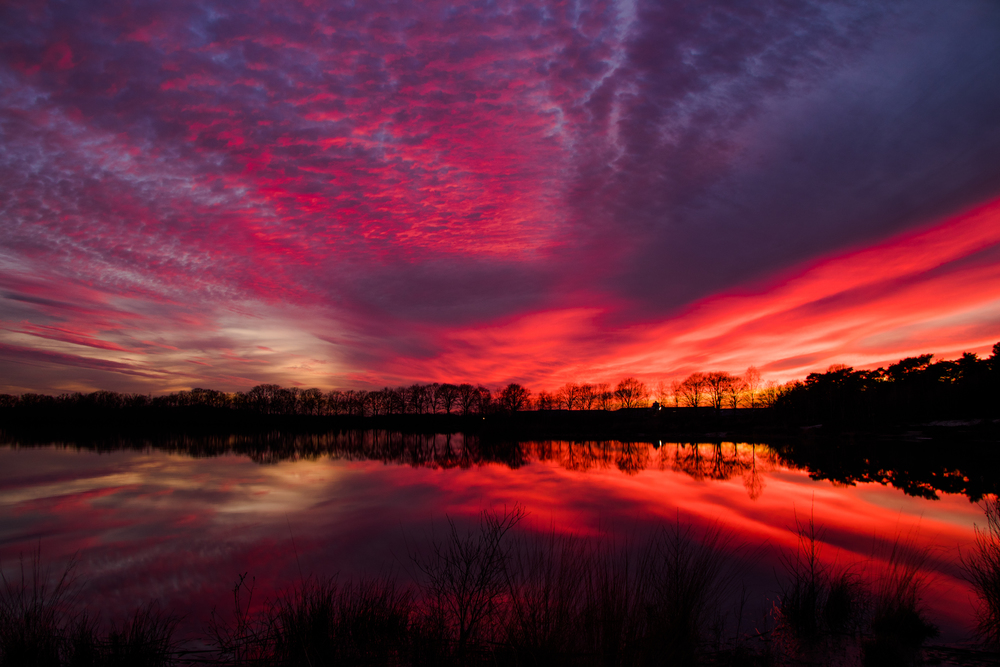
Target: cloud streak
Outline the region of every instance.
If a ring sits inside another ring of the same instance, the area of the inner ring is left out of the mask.
[[[803,3],[651,3],[622,2],[327,3],[133,3],[123,8],[91,3],[7,3],[0,17],[0,343],[33,354],[4,356],[8,391],[108,388],[156,390],[211,383],[236,389],[262,380],[320,385],[456,379],[558,382],[618,371],[644,357],[650,374],[678,372],[701,359],[787,366],[790,356],[824,361],[835,353],[866,359],[867,342],[778,357],[735,329],[699,353],[674,353],[668,331],[694,330],[705,304],[731,303],[727,295],[772,284],[774,302],[788,276],[871,246],[894,254],[914,231],[936,225],[968,233],[953,221],[999,197],[1000,12],[994,3]],[[968,266],[956,260],[918,279],[937,306],[910,316],[911,340],[897,349],[979,346],[996,321],[986,304],[1000,296],[990,278],[980,283],[978,308],[940,300],[959,275],[984,277],[996,259],[969,253]],[[758,315],[755,320],[799,341],[813,340],[804,322],[823,321],[830,330],[849,326],[853,304],[874,302],[874,295],[842,294],[802,276],[816,291],[809,314]],[[901,276],[867,288],[882,291],[904,321],[913,285]],[[903,340],[895,319],[863,340]],[[651,356],[628,351],[644,346],[663,351]]]

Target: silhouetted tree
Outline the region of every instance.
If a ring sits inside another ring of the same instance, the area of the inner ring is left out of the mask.
[[[648,463],[650,446],[646,443],[622,442],[618,449],[618,455],[615,462],[617,468],[627,475],[635,475],[646,469]]]
[[[530,391],[516,383],[511,383],[498,392],[497,402],[501,410],[508,413],[513,413],[525,409],[530,403]]]
[[[429,410],[429,404],[431,399],[428,387],[418,384],[414,384],[407,388],[407,395],[408,411],[415,414],[426,414]]]
[[[367,396],[367,392],[361,392],[354,390],[348,390],[341,393],[341,414],[360,416],[364,416],[365,410],[365,401]]]
[[[556,397],[555,397],[550,393],[545,391],[541,391],[536,395],[535,405],[537,410],[553,410],[557,403]]]
[[[700,407],[706,393],[707,383],[705,374],[700,372],[695,372],[690,375],[681,382],[678,388],[679,391],[680,403],[689,407]]]
[[[653,391],[654,398],[661,406],[665,406],[670,402],[672,397],[670,389],[664,381],[660,380],[657,383]]]
[[[472,384],[464,383],[457,387],[458,400],[458,404],[463,415],[468,415],[475,409],[478,397],[478,393],[476,389]]]
[[[437,388],[436,397],[437,406],[447,414],[451,414],[459,398],[458,388],[452,384],[444,383]]]
[[[725,403],[729,408],[734,410],[739,408],[744,402],[747,391],[747,385],[744,379],[738,376],[730,376],[730,381],[726,388],[726,392]]]
[[[752,409],[758,407],[758,394],[762,387],[762,381],[760,372],[755,366],[751,365],[747,369],[743,377],[747,399],[747,405]]]
[[[899,423],[903,420],[1000,416],[997,397],[1000,386],[1000,341],[986,360],[969,351],[957,359],[934,362],[931,354],[905,358],[883,369],[859,370],[836,364],[823,373],[810,373],[803,382],[794,382],[781,386],[770,380],[761,389],[759,372],[751,365],[742,379],[724,372],[696,373],[672,385],[674,405],[701,406],[706,397],[714,407],[778,406],[778,414],[815,423],[879,420],[884,423]],[[605,382],[597,385],[566,383],[555,396],[542,391],[533,405],[528,390],[515,384],[497,390],[495,395],[483,386],[442,384],[420,385],[375,391],[300,389],[262,383],[245,392],[228,393],[199,387],[154,397],[105,391],[64,393],[56,397],[30,393],[19,396],[0,395],[0,410],[28,410],[33,418],[49,410],[74,410],[76,414],[97,413],[102,420],[108,411],[149,409],[216,410],[248,411],[266,415],[358,415],[453,413],[457,408],[464,414],[524,409],[532,405],[544,410],[560,405],[568,409],[611,409],[616,399],[621,408],[643,406],[648,394],[646,386],[634,377],[622,379],[613,392]],[[671,399],[663,382],[658,383],[655,397],[663,404]]]
[[[782,396],[802,384],[796,381],[787,383],[786,385],[780,385],[773,380],[768,380],[759,394],[760,404],[763,407],[772,407]]]
[[[217,390],[194,388],[189,392],[183,392],[179,394],[186,399],[185,405],[213,408],[221,408],[227,406],[228,402],[226,394]],[[85,397],[86,402],[96,407],[111,408],[124,408],[130,402],[127,396],[111,392],[95,392]]]
[[[331,390],[325,394],[326,409],[328,414],[335,415],[343,414],[343,402],[342,398],[343,392],[339,390]]]
[[[298,407],[299,395],[301,390],[296,387],[291,388],[279,388],[277,395],[276,408],[275,412],[279,414],[298,414]]]
[[[729,373],[721,371],[713,371],[705,374],[705,383],[711,406],[720,411],[733,382],[733,378]]]
[[[280,402],[278,397],[281,390],[281,386],[274,384],[263,384],[253,387],[247,394],[249,405],[251,409],[262,414],[271,414],[275,412],[276,404]]]
[[[573,383],[566,383],[558,392],[557,397],[557,401],[560,407],[569,410],[577,409],[579,406],[580,394],[580,390],[579,386]]]
[[[614,393],[616,399],[620,407],[625,408],[641,407],[645,405],[648,395],[648,390],[645,384],[633,377],[627,377],[620,381],[617,386]]]
[[[608,383],[600,383],[595,386],[595,396],[598,409],[605,410],[612,410],[614,398],[614,393],[612,392]]]
[[[957,373],[956,382],[960,382],[975,383],[985,379],[987,366],[980,361],[979,355],[974,352],[963,352],[961,356],[955,362]]]
[[[312,415],[317,415],[322,414],[322,408],[324,393],[319,388],[312,388],[301,391],[299,398],[299,403],[301,414]]]
[[[382,389],[375,391],[369,393],[368,398],[371,414],[374,416],[379,416],[389,414],[391,404],[390,391],[387,387]]]
[[[898,382],[903,382],[915,379],[928,368],[933,357],[932,353],[913,357],[908,357],[888,366],[886,370],[886,374],[891,381]]]
[[[489,389],[481,385],[477,387],[476,394],[476,402],[477,412],[482,415],[489,414],[492,410],[494,403],[494,397]]]
[[[407,391],[406,387],[398,386],[390,390],[389,398],[390,406],[390,414],[396,414],[401,415],[406,414],[408,405]]]
[[[432,542],[429,558],[411,557],[423,577],[430,603],[455,639],[458,664],[465,664],[467,650],[479,637],[480,628],[497,614],[508,588],[508,563],[511,557],[511,543],[507,535],[527,514],[519,505],[510,510],[492,510],[481,512],[479,531],[461,532],[453,520],[449,519],[449,532],[446,539]]]

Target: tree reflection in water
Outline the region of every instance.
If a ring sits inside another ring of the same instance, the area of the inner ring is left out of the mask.
[[[534,503],[561,525],[600,532],[606,516],[624,525],[639,515],[646,526],[683,513],[695,522],[721,517],[750,542],[778,550],[797,507],[801,509],[819,485],[809,484],[805,475],[842,484],[881,483],[923,498],[946,493],[983,494],[1000,479],[988,455],[974,456],[975,447],[873,446],[847,442],[786,444],[589,440],[519,441],[494,437],[373,430],[346,430],[322,433],[265,433],[246,435],[75,441],[7,441],[4,447],[55,447],[100,452],[124,450],[198,457],[229,456],[214,462],[171,461],[144,469],[137,484],[122,486],[122,466],[99,465],[87,483],[101,500],[96,502],[18,505],[25,526],[64,526],[68,536],[98,515],[93,542],[102,546],[121,539],[121,526],[133,525],[137,545],[148,537],[147,525],[156,525],[156,549],[164,535],[184,535],[180,553],[202,548],[208,553],[231,538],[233,526],[250,525],[248,543],[269,555],[281,531],[301,533],[319,536],[303,553],[319,564],[330,554],[364,565],[376,550],[354,545],[391,543],[379,527],[397,522],[419,526],[432,511],[462,512],[480,499],[496,503],[515,496]],[[886,493],[869,488],[848,503],[849,494],[827,489],[821,504],[829,530],[831,553],[847,562],[865,562],[872,533],[890,534],[899,520]],[[950,546],[971,539],[970,505],[959,498],[944,499],[937,507],[898,498],[911,517],[927,508],[936,518],[920,519],[935,527],[922,543]],[[926,568],[934,573],[935,616],[957,628],[965,589],[955,592],[958,565],[942,556]],[[195,471],[206,476],[183,489],[179,506],[152,508],[149,500]],[[39,498],[49,498],[51,480],[39,464],[39,477],[24,484],[40,486]],[[759,588],[771,570],[763,565],[746,576]],[[26,457],[22,470],[45,460],[49,451]],[[277,462],[313,460],[322,465],[274,466]],[[101,580],[106,589],[118,591],[119,575]],[[328,465],[330,461],[377,462],[367,466]],[[339,484],[348,468],[359,468],[364,473]],[[253,555],[276,572],[285,565]],[[193,533],[187,524],[191,517],[202,517]],[[427,471],[451,469],[459,474],[443,475]],[[146,511],[162,512],[151,522]],[[66,462],[76,457],[51,457]],[[151,464],[136,460],[135,468]]]
[[[557,440],[521,441],[458,433],[426,434],[381,430],[346,430],[323,433],[284,433],[276,431],[249,435],[166,436],[155,438],[112,438],[66,442],[7,440],[7,447],[49,446],[96,451],[130,450],[135,451],[157,450],[197,457],[237,454],[263,464],[328,457],[343,460],[371,460],[391,464],[442,469],[465,469],[493,463],[516,469],[534,461],[552,463],[573,471],[616,468],[626,475],[636,475],[648,469],[674,470],[700,481],[723,481],[741,477],[750,499],[758,499],[765,489],[765,474],[782,467],[808,471],[811,477],[849,486],[866,481],[896,487],[908,495],[933,499],[941,492],[963,494],[976,502],[986,495],[1000,491],[1000,463],[990,447],[902,443],[863,444],[840,442],[770,445],[757,443],[713,442],[672,443],[606,440]]]
[[[318,434],[284,434],[275,432],[251,435],[207,436],[179,436],[150,439],[112,439],[70,442],[7,442],[10,447],[55,446],[70,449],[106,452],[119,450],[142,451],[156,450],[198,458],[228,455],[242,455],[263,466],[284,461],[314,460],[324,457],[352,461],[378,461],[388,464],[440,469],[465,469],[488,464],[499,464],[514,470],[532,462],[554,463],[570,471],[615,468],[628,475],[636,475],[648,469],[681,471],[697,480],[727,480],[741,476],[750,498],[758,498],[764,487],[763,474],[781,465],[781,457],[767,445],[731,443],[660,443],[606,440],[562,441],[510,441],[463,434],[417,434],[378,430],[351,430]]]
[[[674,443],[672,456],[666,458],[661,452],[661,461],[670,461],[672,470],[684,473],[699,481],[706,480],[726,481],[740,475],[750,498],[755,500],[762,494],[765,484],[763,474],[774,470],[782,465],[780,457],[767,445],[727,443],[718,442],[709,444],[690,443],[684,444]]]

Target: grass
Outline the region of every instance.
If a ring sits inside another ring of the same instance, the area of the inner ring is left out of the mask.
[[[41,566],[40,552],[36,550],[26,564],[23,553],[19,560],[18,574],[10,576],[0,568],[0,665],[59,665],[67,650],[66,641],[70,633],[76,634],[87,627],[85,620],[66,614],[74,583],[72,562],[62,573],[54,577]]]
[[[173,635],[177,622],[176,618],[162,612],[155,603],[150,603],[137,609],[120,624],[113,623],[102,637],[96,631],[96,624],[87,622],[77,625],[77,634],[73,637],[74,643],[70,664],[74,666],[97,665],[112,667],[160,667],[173,664],[176,646],[173,641]]]
[[[697,532],[677,520],[650,535],[617,540],[521,530],[525,510],[517,507],[483,513],[470,529],[449,521],[445,532],[413,556],[417,577],[413,585],[400,584],[392,574],[344,580],[308,578],[270,600],[254,600],[255,581],[244,573],[232,588],[232,609],[213,614],[207,633],[213,649],[198,660],[207,664],[251,666],[336,665],[450,665],[639,667],[649,665],[763,665],[828,656],[837,641],[853,642],[855,663],[890,665],[913,664],[924,641],[935,634],[920,608],[926,552],[901,539],[879,543],[866,570],[836,569],[822,559],[823,531],[812,522],[797,524],[798,549],[785,555],[784,579],[775,612],[776,634],[813,648],[811,653],[788,654],[764,641],[771,631],[740,634],[747,600],[745,587],[733,621],[725,606],[739,594],[741,568],[752,556],[719,529]],[[118,623],[103,623],[81,611],[71,567],[54,575],[43,570],[37,553],[12,573],[4,573],[0,593],[0,665],[87,666],[109,665],[166,666],[182,663],[173,636],[177,621],[154,605],[143,606]],[[998,532],[980,533],[979,550],[962,561],[987,571]],[[990,513],[996,527],[996,503]]]
[[[36,550],[27,560],[21,555],[16,574],[10,575],[0,567],[0,667],[60,667],[67,664],[76,667],[164,667],[174,663],[175,649],[173,635],[177,618],[161,613],[154,602],[139,608],[120,623],[111,623],[102,631],[100,620],[80,610],[73,561],[60,572],[54,573],[41,565],[40,550]]]
[[[985,527],[975,527],[975,542],[972,551],[961,554],[961,561],[965,577],[971,584],[977,596],[977,623],[976,634],[983,643],[994,649],[1000,648],[1000,496],[987,496],[982,503],[986,520]]]
[[[417,589],[400,586],[392,576],[347,581],[309,580],[266,603],[252,615],[253,581],[241,576],[233,592],[233,613],[224,623],[217,614],[213,627],[218,663],[248,665],[599,665],[696,664],[706,655],[712,630],[719,627],[721,600],[735,582],[727,541],[718,530],[699,535],[678,523],[644,539],[618,541],[585,539],[568,535],[514,531],[525,515],[521,508],[482,512],[478,525],[466,530],[449,520],[446,533],[413,558],[419,578]]]
[[[796,517],[797,550],[780,556],[785,575],[777,607],[778,624],[781,629],[799,642],[813,643],[831,635],[849,634],[857,630],[870,598],[866,583],[854,570],[826,565],[821,557],[823,546],[823,531],[810,515],[808,522],[800,522]]]
[[[584,587],[593,556],[588,544],[578,538],[549,532],[535,537],[520,536],[513,548],[507,571],[509,597],[507,602],[502,635],[511,656],[517,656],[517,663],[529,665],[557,664],[566,657],[580,653],[581,612],[584,604]]]
[[[881,552],[885,565],[872,582],[871,612],[869,626],[870,630],[863,643],[865,664],[886,666],[914,664],[918,659],[918,652],[925,641],[938,634],[938,629],[925,618],[921,603],[921,595],[925,582],[923,571],[928,555],[926,548],[918,547],[910,541],[897,536],[893,542],[876,543],[876,553]]]
[[[863,665],[910,665],[918,662],[923,644],[939,632],[926,618],[923,611],[921,597],[925,583],[924,568],[928,555],[927,550],[900,536],[891,541],[877,540],[866,568],[861,571],[827,566],[821,557],[823,532],[811,519],[805,523],[796,522],[798,549],[783,556],[785,578],[776,608],[778,632],[788,640],[786,649],[798,659],[809,659],[818,654],[830,655],[836,649],[844,661],[852,645]]]
[[[722,623],[721,603],[735,588],[737,570],[735,566],[744,558],[743,546],[734,545],[731,538],[716,528],[710,529],[700,536],[696,536],[691,527],[683,527],[678,520],[671,526],[663,529],[655,541],[655,566],[651,573],[653,599],[649,607],[649,630],[651,649],[667,660],[668,664],[692,664],[709,642],[712,629],[717,636]]]

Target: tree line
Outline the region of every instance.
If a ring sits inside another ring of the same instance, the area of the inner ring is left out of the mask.
[[[831,366],[826,372],[809,374],[804,381],[790,383],[784,387],[775,403],[775,410],[793,419],[831,423],[865,423],[873,421],[947,418],[990,417],[1000,414],[1000,341],[993,346],[991,356],[984,358],[968,351],[956,360],[933,361],[933,355],[926,354],[906,358],[882,368],[858,370],[842,365]]]
[[[770,407],[786,389],[774,381],[763,382],[759,370],[754,366],[750,366],[742,376],[723,371],[695,372],[691,374],[682,381],[674,381],[668,394],[662,384],[658,386],[658,391],[664,402],[671,402],[676,407],[712,407],[717,410],[726,409]]]
[[[376,390],[331,390],[290,388],[272,384],[260,384],[245,392],[228,392],[199,388],[157,396],[143,394],[100,391],[86,394],[77,392],[55,396],[27,393],[18,396],[6,394],[0,396],[0,408],[26,408],[73,407],[97,409],[188,408],[228,409],[271,415],[327,415],[380,416],[394,414],[490,414],[500,411],[516,411],[528,408],[530,393],[521,386],[513,383],[503,388],[491,390],[483,386],[431,383]]]
[[[649,393],[645,384],[630,376],[613,387],[608,384],[568,384],[556,393],[540,392],[537,396],[517,382],[493,390],[482,385],[441,383],[419,384],[374,390],[332,390],[289,388],[273,384],[260,384],[245,392],[228,392],[199,388],[157,396],[135,393],[100,391],[85,394],[78,392],[53,396],[33,393],[0,395],[0,408],[44,409],[55,407],[90,409],[200,408],[240,410],[269,415],[349,415],[363,417],[392,415],[435,414],[468,416],[515,412],[533,409],[567,409],[608,410],[649,406]]]
[[[493,389],[478,384],[422,383],[372,390],[332,390],[288,388],[273,384],[260,384],[245,392],[228,392],[199,388],[159,396],[103,391],[52,396],[32,393],[18,395],[0,394],[0,408],[19,408],[33,412],[57,407],[85,410],[185,408],[226,409],[269,415],[348,415],[362,417],[397,415],[474,415],[507,414],[525,410],[611,410],[650,407],[737,409],[772,408],[797,418],[836,421],[890,415],[903,417],[921,414],[991,414],[996,411],[996,389],[1000,375],[1000,343],[995,344],[992,356],[982,359],[970,352],[955,360],[934,362],[931,353],[907,358],[885,368],[858,370],[837,364],[823,373],[812,373],[804,380],[780,385],[773,381],[764,382],[758,369],[752,365],[740,376],[724,371],[695,372],[669,385],[662,381],[651,387],[635,377],[625,377],[617,383],[568,383],[555,391],[540,391],[536,394],[516,382]]]

